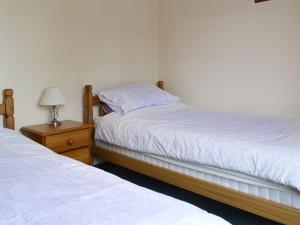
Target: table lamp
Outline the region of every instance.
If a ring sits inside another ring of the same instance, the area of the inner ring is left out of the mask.
[[[66,104],[66,100],[64,95],[61,89],[57,87],[48,87],[44,92],[40,101],[40,105],[45,106],[49,106],[50,108],[49,113],[50,111],[50,120],[49,125],[56,127],[62,124],[61,123],[58,119],[59,115],[58,108],[57,106]]]

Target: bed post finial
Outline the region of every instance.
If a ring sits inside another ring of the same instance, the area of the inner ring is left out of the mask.
[[[11,89],[5,89],[4,92],[4,102],[5,108],[4,125],[5,127],[11,129],[15,129],[15,124],[14,111],[14,107],[13,90]]]
[[[89,124],[93,124],[93,107],[92,109],[93,104],[93,100],[92,85],[86,85],[84,91],[84,122]]]
[[[160,89],[164,90],[164,81],[159,81],[158,80],[157,85]]]

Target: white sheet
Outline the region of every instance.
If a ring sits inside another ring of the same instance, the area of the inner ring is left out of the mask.
[[[236,171],[277,183],[282,184],[296,188],[300,191],[300,121],[295,119],[289,119],[255,116],[232,113],[216,112],[207,111],[194,108],[179,103],[171,105],[141,109],[124,116],[113,113],[98,119],[95,138],[110,143],[123,147],[148,153],[160,155],[177,159],[221,168]]]
[[[58,155],[22,136],[16,132],[0,128],[0,225],[106,225],[138,224],[145,225],[156,224],[167,225],[180,224],[224,225],[229,224],[222,219],[189,204],[135,185],[103,171],[83,164],[77,161]]]

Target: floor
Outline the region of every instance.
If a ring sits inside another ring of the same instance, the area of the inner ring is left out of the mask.
[[[133,183],[173,197],[190,203],[198,207],[223,218],[228,221],[234,225],[278,225],[278,223],[271,221],[232,207],[198,195],[190,192],[151,178],[129,170],[109,163],[100,163],[97,167],[111,173],[116,175]]]

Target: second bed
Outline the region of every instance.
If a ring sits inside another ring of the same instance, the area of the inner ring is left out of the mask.
[[[96,119],[95,134],[96,145],[95,152],[104,159],[189,190],[286,224],[297,224],[300,208],[300,168],[299,164],[300,158],[300,121],[295,119],[285,119],[231,113],[213,112],[194,108],[181,103],[177,102],[172,104],[145,107],[125,114],[114,112]],[[94,105],[98,105],[94,96]]]

